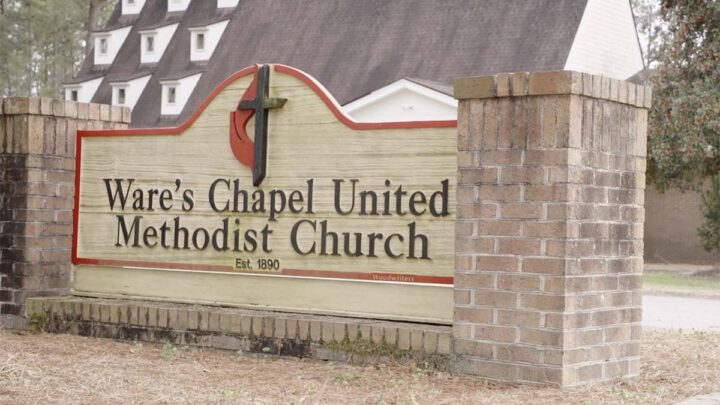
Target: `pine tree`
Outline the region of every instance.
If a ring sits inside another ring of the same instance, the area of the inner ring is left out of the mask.
[[[669,33],[667,25],[663,20],[662,7],[659,0],[631,0],[632,9],[635,18],[636,26],[643,54],[644,62],[645,66],[651,69],[656,68],[663,59],[670,41]]]
[[[0,0],[0,82],[0,96],[28,96],[61,97],[62,83],[70,79],[77,73],[85,57],[86,39],[89,38],[87,27],[94,27],[108,16],[114,1],[108,0]]]

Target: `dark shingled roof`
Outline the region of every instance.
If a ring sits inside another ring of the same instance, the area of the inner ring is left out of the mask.
[[[93,33],[105,33],[116,30],[128,27],[129,26],[133,25],[133,21],[128,21],[122,24],[118,24],[111,27],[110,26],[106,26],[105,28],[93,31]]]
[[[241,0],[235,9],[217,9],[215,0],[193,0],[189,5],[172,40],[132,113],[132,127],[178,124],[187,118],[219,83],[236,71],[256,63],[281,63],[303,70],[316,78],[343,104],[406,76],[421,84],[421,80],[448,85],[457,77],[490,74],[501,72],[558,70],[563,69],[588,0],[415,0]],[[176,20],[166,15],[167,0],[148,0],[93,101],[107,103],[111,101],[109,82],[119,80],[141,69],[138,29]],[[205,71],[181,114],[172,121],[160,117],[161,80],[204,67]],[[207,25],[229,16],[230,21],[209,63],[190,63],[190,27]],[[116,10],[107,26],[118,26],[128,21]],[[87,64],[82,76],[97,71]]]
[[[204,68],[198,68],[194,69],[180,72],[174,72],[174,73],[164,77],[158,77],[157,80],[161,82],[166,81],[178,80],[199,73],[203,73],[208,69]]]
[[[148,26],[138,27],[138,31],[140,32],[145,31],[149,31],[175,24],[180,22],[182,14],[181,16],[177,16],[174,18],[165,20]]]
[[[127,82],[136,79],[140,78],[145,77],[150,74],[152,74],[152,71],[146,70],[141,70],[135,73],[123,76],[120,76],[116,77],[116,79],[109,83],[118,83]]]
[[[104,76],[104,73],[97,72],[99,73],[89,73],[82,75],[79,76],[71,80],[67,80],[62,84],[68,85],[79,84],[84,82],[87,81],[99,78]]]

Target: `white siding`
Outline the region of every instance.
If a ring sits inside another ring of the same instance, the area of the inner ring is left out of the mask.
[[[171,81],[161,81],[162,88],[161,101],[161,115],[179,115],[182,111],[185,105],[188,100],[201,76],[201,73],[197,74],[180,79]],[[168,103],[168,88],[173,86],[176,88],[175,103],[172,104]]]
[[[178,24],[172,24],[149,31],[144,31],[140,32],[141,36],[141,63],[156,63],[160,60],[177,28]],[[154,52],[148,52],[146,38],[149,36],[154,36]]]
[[[146,86],[151,76],[151,74],[143,77],[124,82],[114,82],[110,84],[112,88],[112,105],[122,105],[128,107],[133,108]],[[125,104],[120,104],[118,100],[118,88],[125,88]]]
[[[629,0],[589,0],[564,69],[602,75],[617,79],[624,80],[643,69],[642,57],[630,6]]]
[[[116,30],[94,34],[94,61],[95,65],[108,65],[112,63],[128,35],[132,27],[133,26],[128,26]],[[107,40],[107,53],[102,53],[101,43],[103,38]]]
[[[220,8],[229,8],[238,6],[239,0],[217,0],[217,7]]]
[[[145,0],[122,0],[122,15],[132,15],[140,13],[145,3]]]
[[[104,77],[100,77],[98,78],[79,83],[64,86],[65,94],[65,100],[72,100],[71,94],[72,90],[78,90],[78,97],[77,101],[87,103],[91,102],[93,97],[100,85]]]
[[[189,5],[190,1],[191,0],[168,0],[168,12],[182,11],[186,10]]]
[[[457,102],[453,97],[407,80],[401,79],[370,94],[347,104],[343,107],[347,114],[359,122],[393,122],[451,120],[457,119]]]
[[[191,28],[191,52],[190,61],[200,61],[209,60],[216,47],[220,40],[229,20],[223,21],[200,28]],[[196,36],[201,33],[204,34],[204,49],[201,50],[196,48]]]

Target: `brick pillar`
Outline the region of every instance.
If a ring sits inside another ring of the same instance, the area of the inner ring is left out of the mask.
[[[458,166],[454,341],[458,370],[494,379],[519,383],[539,383],[569,386],[635,375],[639,372],[645,169],[647,112],[651,89],[603,77],[572,72],[545,72],[505,74],[456,80],[454,93],[459,100]]]
[[[129,109],[104,105],[35,98],[0,98],[0,327],[22,327],[23,304],[26,298],[34,296],[65,294],[71,286],[71,247],[75,160],[75,142],[77,129],[126,128],[130,118]]]

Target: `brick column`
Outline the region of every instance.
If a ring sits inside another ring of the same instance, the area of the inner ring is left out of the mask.
[[[603,77],[572,72],[508,73],[495,76],[457,79],[454,92],[459,101],[458,166],[454,344],[459,370],[493,379],[521,383],[539,383],[568,386],[635,375],[639,372],[645,169],[647,112],[651,89]]]
[[[129,109],[104,105],[35,98],[0,98],[0,327],[22,327],[23,304],[26,298],[34,296],[65,294],[71,286],[71,247],[75,160],[75,142],[77,129],[96,128],[126,128],[130,118]]]

